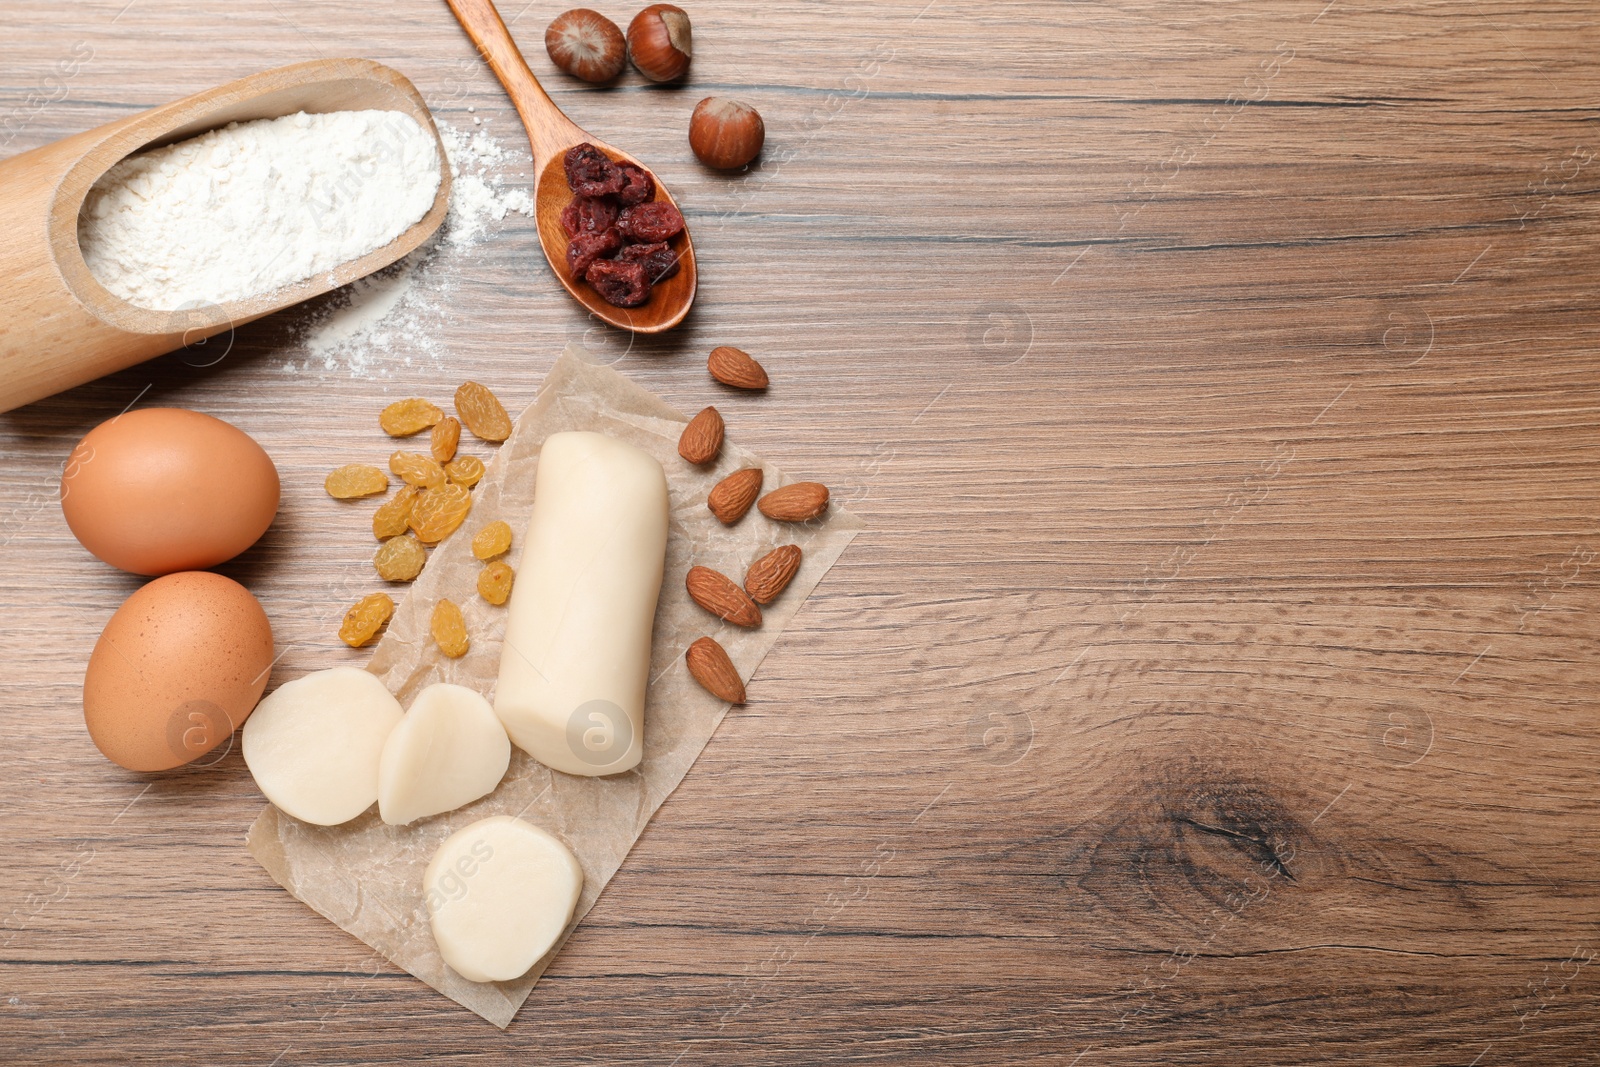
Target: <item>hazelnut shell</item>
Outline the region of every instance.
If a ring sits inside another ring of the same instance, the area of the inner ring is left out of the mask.
[[[546,30],[545,43],[548,54],[557,67],[569,74],[591,83],[602,83],[610,81],[619,75],[626,64],[626,43],[621,30],[610,19],[591,9],[580,8],[567,11],[557,17]]]
[[[626,37],[628,57],[641,74],[653,81],[664,82],[676,80],[685,74],[689,67],[693,52],[691,23],[686,12],[672,4],[653,4],[640,11],[630,23]]]
[[[709,97],[697,104],[692,115],[689,132],[689,142],[694,153],[705,165],[718,169],[737,169],[751,162],[761,152],[765,135],[764,122],[756,110],[742,103],[725,98]]]

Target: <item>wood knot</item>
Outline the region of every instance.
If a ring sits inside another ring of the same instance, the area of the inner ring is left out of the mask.
[[[1255,782],[1230,779],[1199,781],[1168,806],[1167,815],[1173,841],[1195,864],[1220,873],[1230,868],[1253,868],[1261,876],[1296,883],[1305,863],[1301,853],[1310,839],[1310,832],[1269,789]]]
[[[1107,904],[1140,915],[1140,926],[1161,912],[1174,921],[1193,922],[1220,909],[1235,913],[1279,903],[1322,882],[1326,860],[1310,826],[1297,812],[1317,811],[1313,798],[1300,796],[1292,785],[1268,782],[1251,773],[1190,758],[1146,766],[1129,776],[1129,790],[1085,831],[1099,838],[1090,847],[1091,860],[1080,884]]]

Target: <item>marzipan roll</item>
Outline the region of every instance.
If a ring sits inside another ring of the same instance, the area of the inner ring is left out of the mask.
[[[597,433],[570,432],[551,435],[541,447],[531,519],[511,598],[494,708],[514,743],[547,766],[572,774],[594,776],[620,773],[634,768],[641,758],[653,620],[663,575],[668,527],[668,491],[661,464],[634,446]]]

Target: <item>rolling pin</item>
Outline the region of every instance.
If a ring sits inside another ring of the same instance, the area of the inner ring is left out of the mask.
[[[114,296],[91,275],[78,246],[77,221],[90,187],[112,167],[134,152],[183,140],[235,121],[276,118],[302,111],[315,114],[364,108],[405,112],[438,138],[432,117],[419,93],[401,73],[366,59],[333,59],[299,63],[256,74],[0,161],[0,300],[0,411],[5,411],[212,336],[346,284],[401,259],[433,234],[443,221],[450,201],[449,165],[440,143],[441,184],[430,212],[389,244],[301,282],[245,299],[172,311],[145,309]]]

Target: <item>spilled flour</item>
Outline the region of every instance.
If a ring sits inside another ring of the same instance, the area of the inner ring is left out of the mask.
[[[326,358],[352,342],[373,333],[415,287],[415,273],[404,269],[396,271],[391,269],[359,280],[349,286],[350,303],[327,314],[306,341],[310,356]],[[384,344],[388,338],[374,336],[374,344]]]
[[[534,202],[527,188],[508,189],[495,171],[509,164],[531,167],[531,156],[507,152],[484,131],[469,135],[441,126],[441,137],[452,165],[453,192],[450,217],[445,224],[443,238],[446,244],[457,247],[468,247],[479,242],[490,221],[502,221],[508,212],[516,212],[532,218],[534,214]]]
[[[387,269],[351,284],[332,296],[330,304],[311,314],[301,326],[297,338],[306,353],[302,361],[289,359],[280,366],[283,373],[374,379],[389,377],[394,367],[416,364],[443,365],[445,353],[437,337],[452,308],[451,297],[470,258],[464,254],[487,238],[512,213],[533,217],[531,156],[504,148],[482,130],[461,131],[441,122],[437,126],[450,163],[452,178],[451,206],[440,232],[413,253]],[[527,184],[508,185],[508,178]]]

